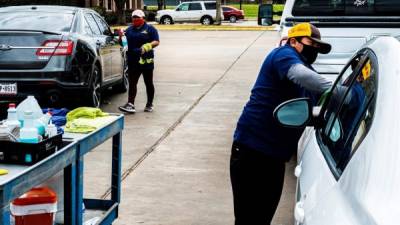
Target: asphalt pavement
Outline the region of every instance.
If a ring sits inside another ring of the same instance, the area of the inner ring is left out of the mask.
[[[271,31],[160,31],[161,44],[156,50],[155,86],[156,90],[154,113],[143,112],[146,100],[143,79],[139,81],[137,100],[135,104],[138,111],[135,115],[126,115],[123,136],[123,173],[122,194],[119,217],[115,224],[122,225],[144,224],[149,225],[226,225],[233,224],[233,212],[232,195],[229,177],[229,161],[233,130],[243,107],[249,96],[251,88],[258,73],[261,64],[267,54],[278,43],[278,33]],[[108,191],[110,183],[109,173],[111,169],[111,142],[107,142],[88,154],[85,159],[85,197],[100,197],[109,198]],[[295,179],[293,175],[294,160],[288,164],[284,191],[278,211],[274,219],[273,225],[293,225],[293,217]],[[107,95],[101,109],[108,112],[118,112],[117,107],[127,101],[127,94]]]

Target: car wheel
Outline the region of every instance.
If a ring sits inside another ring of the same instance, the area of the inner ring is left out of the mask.
[[[122,77],[119,83],[113,86],[113,91],[115,91],[117,93],[126,93],[124,92],[128,91],[129,87],[128,66],[126,61],[124,64],[123,73]]]
[[[87,104],[91,107],[96,107],[96,108],[100,107],[101,101],[101,86],[100,71],[98,67],[96,66],[95,66],[92,73],[91,83],[89,85],[89,92],[87,98]]]
[[[165,17],[162,17],[160,21],[161,21],[161,24],[169,25],[174,23],[173,22],[172,18],[168,16],[163,16]]]
[[[200,20],[201,24],[205,25],[209,25],[213,24],[213,22],[212,18],[208,16],[204,16],[203,18],[202,16],[201,22]]]
[[[229,17],[230,24],[231,23],[236,23],[237,19],[237,17],[232,15],[232,16]]]

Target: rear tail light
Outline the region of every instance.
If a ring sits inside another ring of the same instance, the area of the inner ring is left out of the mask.
[[[70,40],[47,40],[41,45],[46,48],[39,48],[36,53],[37,56],[58,56],[71,55],[73,50],[73,42]]]

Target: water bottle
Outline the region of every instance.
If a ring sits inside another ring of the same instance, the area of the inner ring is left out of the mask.
[[[16,128],[20,128],[21,126],[21,124],[19,120],[18,119],[17,114],[16,107],[14,103],[10,103],[12,104],[9,104],[8,113],[7,119],[4,124],[8,126],[9,130],[12,131]]]
[[[125,49],[126,47],[127,49],[128,45],[127,39],[125,35],[123,35],[121,39],[122,39],[122,45]]]
[[[39,141],[39,136],[37,128],[34,125],[33,112],[31,111],[25,111],[24,114],[24,125],[22,129],[21,127],[20,134],[20,142],[25,143],[38,143]]]

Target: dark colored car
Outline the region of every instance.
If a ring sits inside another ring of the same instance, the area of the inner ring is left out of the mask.
[[[118,35],[114,34],[101,16],[93,10],[75,7],[53,6],[17,6],[0,8],[0,102],[18,101],[29,95],[33,95],[43,102],[52,104],[65,100],[72,99],[90,106],[98,107],[101,102],[101,93],[107,88],[111,87],[119,92],[126,92],[128,86],[125,51],[118,41]]]
[[[229,6],[222,6],[222,8],[225,20],[227,20],[231,22],[231,23],[235,23],[236,21],[240,19],[244,19],[245,15],[243,10],[240,10],[236,8]]]

